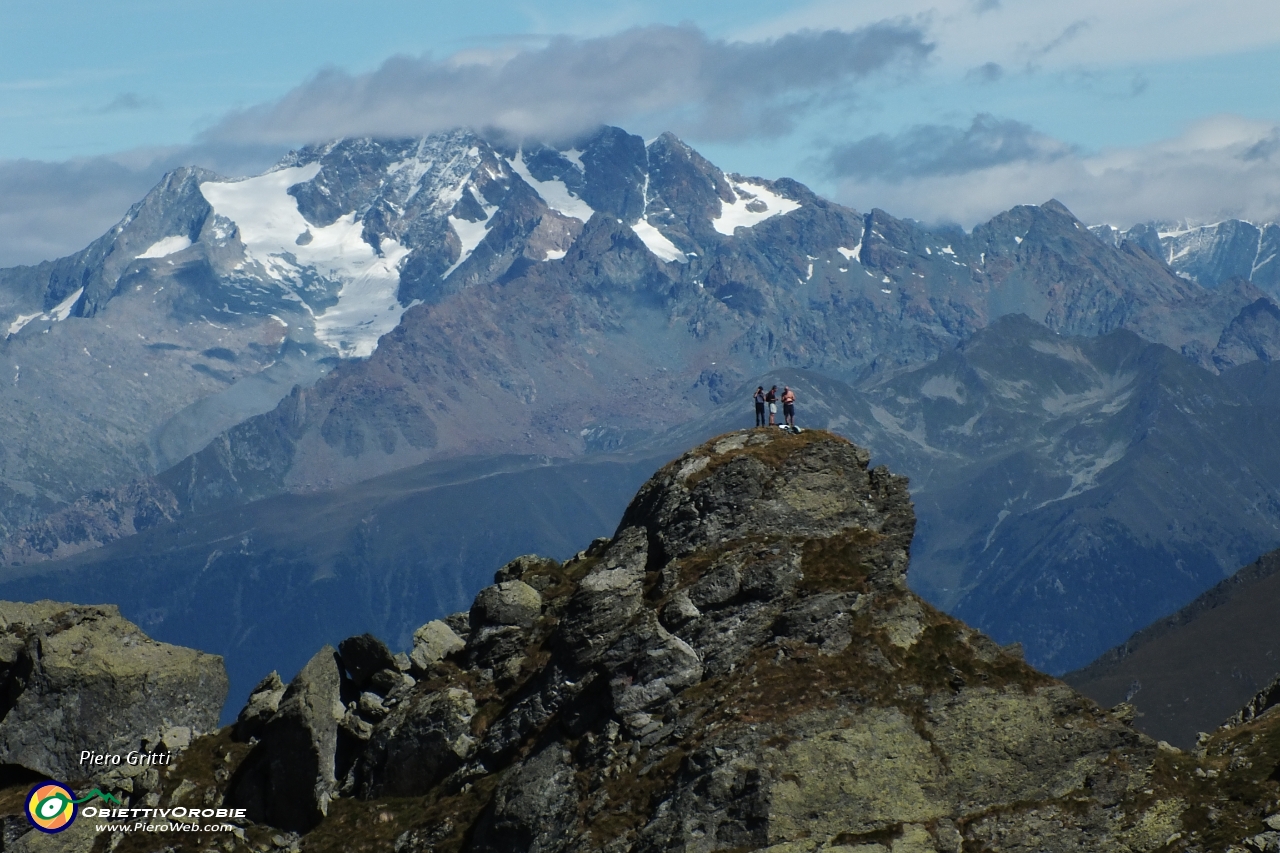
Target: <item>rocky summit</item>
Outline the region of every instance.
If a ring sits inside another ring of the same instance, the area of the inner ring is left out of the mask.
[[[103,831],[92,842],[100,850],[266,850],[512,853],[519,851],[769,851],[773,853],[956,853],[960,851],[1259,851],[1276,849],[1280,726],[1266,710],[1204,739],[1194,754],[1157,743],[1129,727],[1126,706],[1106,711],[915,596],[904,582],[915,521],[904,478],[868,465],[869,453],[830,433],[758,430],[722,435],[667,464],[641,488],[611,539],[600,539],[565,563],[527,555],[504,565],[468,611],[423,625],[400,655],[369,634],[321,649],[288,685],[273,672],[255,690],[233,726],[196,740],[139,800],[145,808],[243,808],[249,817],[228,831],[157,834]]]

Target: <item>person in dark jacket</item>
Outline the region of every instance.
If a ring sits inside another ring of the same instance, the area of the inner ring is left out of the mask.
[[[765,395],[763,386],[759,386],[753,395],[755,411],[755,427],[765,426]]]

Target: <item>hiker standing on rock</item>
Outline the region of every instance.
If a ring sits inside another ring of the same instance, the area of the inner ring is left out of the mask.
[[[755,411],[755,427],[765,426],[765,395],[763,386],[758,386],[753,396]]]
[[[775,425],[775,418],[777,410],[777,388],[775,384],[767,393],[764,399],[767,404],[769,413],[768,423],[769,427]]]
[[[783,411],[785,422],[788,426],[795,428],[794,419],[795,407],[794,407],[796,396],[789,386],[785,386],[781,399],[783,404]]]

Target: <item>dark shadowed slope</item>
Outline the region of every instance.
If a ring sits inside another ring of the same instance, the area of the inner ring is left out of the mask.
[[[1135,725],[1153,736],[1185,748],[1195,744],[1197,732],[1214,730],[1280,672],[1280,620],[1276,617],[1280,602],[1280,550],[1266,555],[1205,593],[1184,609],[1147,627],[1085,667],[1063,677],[1066,682],[1107,707],[1126,700],[1138,709]]]

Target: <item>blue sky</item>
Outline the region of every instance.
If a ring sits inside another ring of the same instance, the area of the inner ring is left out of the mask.
[[[1257,0],[1077,0],[1069,4],[1039,0],[775,0],[771,2],[482,2],[469,4],[392,0],[373,7],[335,0],[243,0],[92,3],[54,0],[39,4],[6,3],[0,37],[0,265],[36,261],[76,250],[108,227],[169,167],[191,162],[233,175],[261,170],[289,146],[336,135],[426,132],[459,123],[479,123],[547,136],[606,120],[647,136],[672,128],[723,168],[771,177],[791,176],[850,206],[970,226],[1009,206],[1059,197],[1084,219],[1126,225],[1146,219],[1280,218],[1280,3]]]

